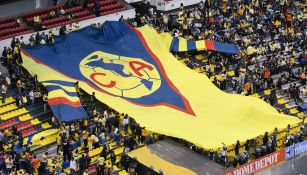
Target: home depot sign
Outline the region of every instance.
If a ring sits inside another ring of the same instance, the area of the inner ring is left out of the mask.
[[[285,155],[284,150],[280,150],[265,156],[257,159],[232,170],[225,174],[223,175],[247,175],[255,173],[258,171],[262,170],[285,160]]]

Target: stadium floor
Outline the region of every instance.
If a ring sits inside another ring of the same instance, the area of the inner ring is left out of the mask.
[[[136,158],[139,162],[148,167],[153,166],[154,170],[158,172],[162,168],[165,175],[171,174],[184,175],[194,175],[198,174],[205,175],[213,175],[222,174],[228,170],[226,169],[225,171],[224,167],[208,159],[178,143],[168,139],[164,139],[166,140],[159,141],[155,143],[138,149],[129,153],[129,157]]]

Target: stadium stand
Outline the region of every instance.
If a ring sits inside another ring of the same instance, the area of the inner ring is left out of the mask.
[[[2,40],[8,38],[10,38],[14,36],[22,35],[34,32],[34,30],[29,28],[27,25],[23,24],[18,24],[16,20],[12,17],[5,17],[0,19],[0,39]]]
[[[44,8],[40,8],[32,11],[21,14],[20,17],[21,23],[17,23],[17,18],[11,17],[0,18],[0,39],[2,40],[16,36],[32,33],[36,30],[42,30],[42,28],[40,27],[36,29],[34,25],[34,17],[39,16],[42,23],[42,27],[47,29],[51,29],[57,27],[82,21],[96,17],[94,13],[94,1],[89,1],[88,8],[84,9],[81,5],[75,6],[70,7],[60,3],[54,6]],[[125,6],[120,2],[116,0],[111,0],[103,1],[105,0],[100,0],[100,15],[103,16],[119,12],[126,10]],[[51,17],[49,13],[53,11],[55,13],[55,17]],[[59,15],[60,10],[64,10],[64,14]]]
[[[281,113],[299,118],[302,122],[298,124],[286,126],[282,129],[277,129],[246,141],[239,141],[231,145],[221,145],[221,148],[214,150],[208,150],[182,140],[178,141],[199,153],[205,152],[208,158],[227,167],[242,165],[250,161],[304,140],[304,134],[303,130],[307,113],[304,106],[307,102],[306,91],[306,79],[302,74],[306,72],[306,66],[304,61],[306,57],[306,37],[301,37],[298,33],[307,33],[299,27],[294,28],[295,32],[286,27],[287,23],[282,20],[270,34],[277,37],[262,38],[267,35],[254,24],[242,16],[239,25],[233,25],[227,20],[223,21],[227,29],[214,22],[219,20],[220,16],[210,17],[199,33],[190,24],[188,33],[185,22],[196,20],[197,14],[192,14],[193,10],[205,16],[200,6],[187,12],[179,11],[179,15],[175,17],[175,25],[168,25],[167,19],[172,15],[162,14],[158,16],[151,14],[138,15],[136,19],[127,20],[131,25],[140,27],[146,24],[153,26],[159,31],[168,31],[174,36],[178,35],[186,38],[193,37],[202,39],[201,37],[223,41],[235,40],[241,51],[239,57],[211,51],[192,51],[177,53],[173,53],[180,62],[195,71],[207,76],[220,89],[227,92],[256,97],[265,101],[273,106]],[[166,136],[150,132],[143,128],[133,119],[110,108],[82,90],[78,92],[82,105],[90,115],[86,119],[69,122],[57,121],[48,107],[43,94],[47,93],[42,85],[37,81],[37,77],[33,77],[18,63],[19,55],[18,50],[21,44],[14,41],[10,51],[5,50],[1,60],[8,71],[7,75],[2,73],[1,90],[8,88],[4,100],[0,96],[0,158],[4,163],[10,155],[21,158],[25,164],[14,161],[14,171],[18,174],[32,173],[37,174],[72,174],[76,172],[88,174],[117,174],[121,175],[132,174],[135,168],[128,156],[128,152],[161,139]],[[0,19],[0,40],[15,36],[33,32],[33,17],[39,15],[44,26],[49,29],[96,17],[93,0],[90,0],[86,9],[81,6],[67,7],[61,4],[21,14],[21,17],[27,24],[18,24],[14,18],[8,17]],[[111,0],[101,0],[99,12],[102,16],[126,10],[121,1]],[[298,16],[291,25],[300,26],[306,23],[305,5],[296,0],[295,12]],[[42,94],[35,99],[35,104],[31,103],[30,90],[38,90]],[[50,18],[50,11],[58,11],[62,8],[66,14],[55,18]],[[222,3],[216,6],[225,18],[230,16]],[[268,22],[263,20],[261,24],[273,27],[280,17],[273,18]],[[253,9],[262,11],[256,7],[239,4],[240,14],[242,9]],[[57,151],[45,152],[49,146],[56,147]],[[258,48],[254,53],[248,53],[248,47]],[[34,43],[39,46],[42,37],[38,37]],[[25,102],[18,89],[28,97]],[[5,164],[0,164],[0,171],[5,170]],[[22,79],[22,89],[18,84],[18,79]],[[38,167],[32,163],[36,161],[40,162]],[[73,19],[67,18],[71,14],[75,14]],[[93,27],[101,28],[96,23]],[[52,45],[52,40],[46,42]],[[269,71],[268,77],[264,76]],[[284,42],[283,36],[288,42]],[[233,14],[233,19],[237,14]],[[232,36],[229,31],[233,31]]]
[[[19,0],[0,0],[0,5],[11,3],[18,1],[21,1]]]

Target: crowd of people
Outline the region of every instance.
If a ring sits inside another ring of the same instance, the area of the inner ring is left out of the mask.
[[[232,55],[207,51],[192,51],[173,54],[180,60],[184,60],[184,63],[189,67],[207,75],[213,82],[219,88],[230,93],[235,93],[243,95],[251,95],[257,93],[262,93],[266,90],[270,90],[270,95],[261,97],[262,98],[283,113],[278,104],[277,94],[287,94],[288,97],[293,99],[297,105],[304,103],[304,99],[306,95],[306,66],[305,62],[307,58],[306,50],[307,46],[307,32],[306,25],[307,23],[306,2],[297,0],[271,1],[254,0],[234,1],[220,0],[222,1],[212,1],[206,0],[200,2],[199,6],[187,8],[181,5],[179,12],[167,13],[161,13],[156,11],[150,7],[138,13],[135,19],[131,19],[129,23],[136,27],[147,25],[154,27],[160,32],[169,32],[175,37],[182,37],[188,40],[199,40],[204,39],[236,44],[240,50],[240,55]],[[233,167],[247,163],[250,157],[257,158],[277,150],[277,143],[276,139],[278,131],[276,129],[272,135],[265,134],[254,139],[247,141],[241,146],[239,140],[234,146],[235,155],[232,162]],[[298,132],[290,133],[289,125],[285,135],[283,146],[287,146],[304,140],[304,133],[303,131],[305,115],[302,120],[302,125]],[[227,155],[227,148],[223,144],[220,150],[209,150],[209,158],[216,161],[229,166]],[[239,147],[244,147],[243,151],[239,152]]]
[[[147,24],[154,27],[160,32],[169,32],[176,37],[183,37],[189,40],[207,39],[238,44],[241,51],[240,55],[231,55],[220,53],[203,51],[201,52],[191,51],[184,53],[173,53],[179,59],[186,59],[185,64],[192,69],[199,68],[200,72],[205,73],[221,89],[229,92],[248,95],[269,89],[273,92],[265,99],[275,107],[277,102],[276,93],[282,90],[284,85],[290,84],[286,93],[298,103],[303,103],[304,91],[302,96],[298,87],[306,85],[306,38],[307,34],[306,23],[306,10],[304,1],[284,0],[285,1],[255,0],[233,1],[229,0],[211,1],[207,0],[196,7],[187,8],[182,5],[178,11],[169,14],[156,12],[151,6],[146,13],[138,13],[135,19],[130,19],[128,22],[137,27]],[[57,140],[57,150],[55,155],[51,155],[47,152],[39,157],[29,150],[17,153],[12,150],[6,153],[3,148],[11,139],[18,140],[18,144],[22,144],[22,138],[14,128],[10,131],[0,131],[0,171],[4,170],[6,174],[15,174],[18,170],[22,170],[26,173],[43,174],[64,174],[64,167],[68,168],[72,174],[88,174],[91,166],[96,164],[96,174],[118,174],[113,165],[134,174],[137,168],[137,162],[128,156],[128,152],[140,146],[153,143],[157,138],[152,134],[144,135],[145,128],[139,125],[127,114],[120,114],[97,101],[94,94],[87,95],[81,91],[77,82],[75,86],[84,107],[90,116],[84,120],[65,123],[59,123],[54,119],[55,126],[59,127],[60,131]],[[31,77],[21,66],[22,60],[18,49],[25,45],[24,38],[13,38],[10,48],[4,48],[1,60],[8,71],[7,75],[1,77],[1,83],[2,104],[9,90],[17,90],[16,101],[19,106],[30,106],[41,100],[44,104],[44,111],[48,111],[47,104],[48,97],[45,90],[37,80],[37,76]],[[277,148],[277,136],[278,132],[276,128],[271,135],[267,133],[257,138],[246,141],[243,146],[239,141],[233,145],[235,153],[232,163],[234,168],[249,161],[251,157],[256,158],[274,152]],[[27,43],[32,46],[49,43],[54,43],[54,35],[52,29],[47,34],[43,32],[32,35]],[[228,158],[226,145],[223,145],[220,150],[211,150],[207,153],[209,158],[226,166],[230,165]],[[290,133],[290,125],[286,130],[287,134],[283,145],[287,146],[304,140],[304,135],[302,127],[298,133]],[[64,35],[72,31],[71,25],[61,27],[59,35]],[[91,157],[92,152],[100,147],[104,148],[95,157]],[[121,154],[115,153],[117,148],[124,148]],[[50,12],[50,17],[55,15],[59,12]],[[192,145],[196,151],[203,150]],[[94,27],[101,27],[101,24],[93,24]]]
[[[253,93],[276,88],[281,89],[283,85],[299,80],[297,84],[293,84],[288,92],[298,100],[301,94],[297,86],[306,84],[306,73],[305,60],[307,59],[306,50],[306,38],[307,34],[306,25],[306,4],[302,1],[250,1],[215,1],[210,4],[210,1],[201,2],[197,8],[186,9],[182,4],[179,12],[169,14],[156,12],[151,8],[149,8],[148,16],[138,13],[136,18],[131,20],[130,23],[135,26],[151,25],[161,32],[171,32],[174,37],[183,37],[189,40],[194,40],[205,39],[238,44],[241,52],[239,55],[231,55],[214,52],[195,52],[191,51],[187,53],[174,53],[179,59],[183,59],[187,58],[185,62],[188,67],[193,68],[199,68],[201,72],[205,72],[208,77],[213,77],[213,83],[223,90],[230,90],[234,93],[249,95]],[[273,95],[270,101],[273,106],[276,102]],[[280,74],[279,79],[274,79],[274,75]],[[196,58],[199,56],[204,57],[203,61]],[[214,77],[217,75],[222,75],[219,77]],[[303,90],[302,95],[306,95]]]

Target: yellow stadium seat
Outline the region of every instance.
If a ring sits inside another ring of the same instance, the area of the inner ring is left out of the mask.
[[[228,74],[228,76],[232,77],[236,74],[235,73],[234,71],[230,71],[226,74]]]
[[[121,159],[121,156],[116,156],[116,160],[115,163],[119,163]]]
[[[121,147],[114,150],[115,155],[119,155],[123,153],[124,149],[124,147]]]
[[[70,168],[69,167],[65,169],[64,172],[69,173],[67,174],[71,174]]]
[[[36,125],[41,123],[38,118],[34,118],[36,119],[31,120],[32,125]]]
[[[204,63],[208,63],[208,59],[206,58],[201,61]]]
[[[16,104],[10,104],[8,105],[7,105],[0,107],[0,114],[6,113],[6,112],[17,109],[18,108]]]
[[[114,142],[111,142],[108,144],[110,149],[114,148],[115,146],[116,148],[116,142],[112,141]]]
[[[114,172],[115,171],[119,171],[120,170],[115,164],[113,167]]]
[[[52,127],[50,125],[47,121],[46,123],[44,123],[40,126],[44,129],[47,129]]]
[[[26,114],[21,116],[20,115],[19,120],[22,122],[27,121],[33,118],[32,117],[30,114]]]
[[[28,112],[25,108],[20,108],[22,109],[18,109],[4,114],[0,116],[1,119],[3,120],[7,120],[15,117],[16,116],[21,115]]]
[[[22,169],[21,169],[17,171],[17,175],[24,175],[25,173],[26,172]]]
[[[104,147],[100,147],[89,151],[89,156],[92,157],[97,155],[100,154],[103,148]]]
[[[195,58],[195,59],[200,60],[201,60],[203,59],[202,55],[198,54],[200,55],[196,55]]]
[[[303,119],[304,115],[305,115],[304,112],[301,112],[297,113],[297,116],[301,119]]]
[[[271,90],[267,89],[269,90],[265,90],[264,93],[266,95],[270,95],[271,94]]]
[[[127,173],[126,170],[123,170],[119,172],[119,175],[129,175],[128,171]]]
[[[285,104],[286,103],[284,99],[282,98],[281,98],[278,100],[278,104]]]
[[[3,105],[11,103],[15,101],[16,100],[12,97],[7,97],[9,98],[5,98],[5,102],[6,103],[2,104],[2,100],[1,100],[0,101],[0,106],[4,106]],[[1,99],[3,98],[1,96],[0,100]]]
[[[298,108],[292,108],[291,110],[290,108],[290,113],[293,114],[295,114],[299,112],[297,109]]]

